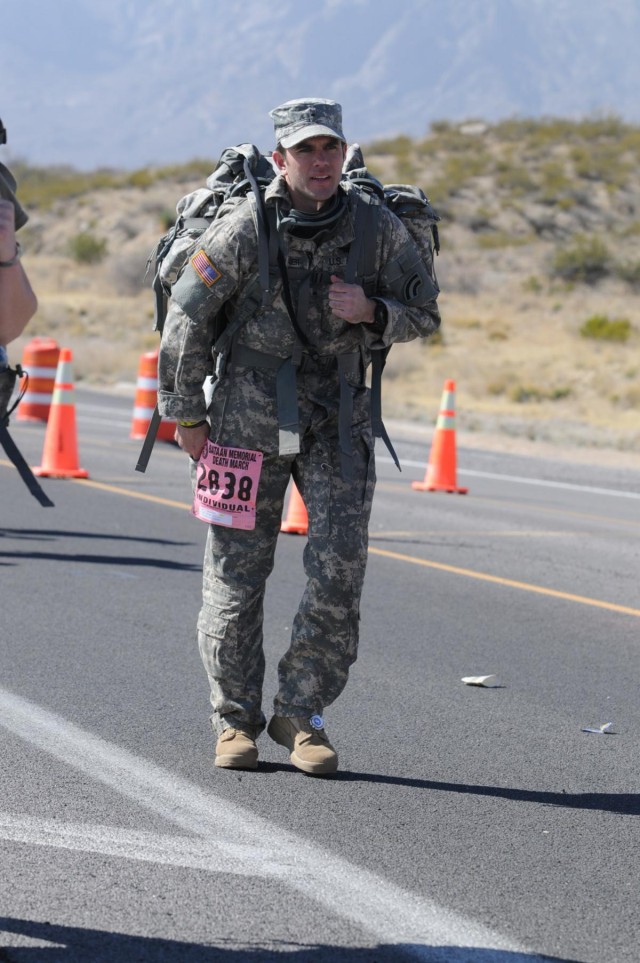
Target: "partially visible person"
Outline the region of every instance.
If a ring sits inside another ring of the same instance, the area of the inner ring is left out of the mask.
[[[27,221],[27,215],[16,198],[16,182],[9,169],[0,163],[0,345],[6,345],[20,335],[37,310],[37,299],[26,273],[20,261],[21,249],[17,239],[17,232]],[[0,144],[6,143],[6,132],[0,120]]]
[[[20,261],[21,250],[16,237],[14,205],[9,200],[0,199],[0,345],[8,344],[20,335],[37,310],[37,299],[26,273]],[[4,173],[0,170],[0,180]]]
[[[17,232],[29,219],[16,197],[16,182],[10,171],[0,162],[0,446],[10,459],[34,497],[45,507],[54,506],[41,487],[8,431],[9,419],[21,396],[11,404],[18,377],[23,376],[19,364],[14,369],[10,366],[6,346],[21,334],[37,309],[37,299],[25,271],[20,262],[21,250],[16,237]],[[0,120],[0,145],[6,143],[6,131]]]

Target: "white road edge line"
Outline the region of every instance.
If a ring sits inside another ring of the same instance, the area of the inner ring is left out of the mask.
[[[386,943],[402,947],[410,958],[430,963],[447,958],[447,963],[463,963],[470,947],[514,953],[509,963],[534,963],[541,958],[491,930],[408,891],[325,850],[310,841],[279,828],[260,817],[211,793],[70,723],[63,718],[0,687],[0,724],[33,746],[116,791],[197,838],[192,843],[176,837],[167,850],[157,854],[169,860],[204,860],[210,870],[276,878]],[[22,832],[33,841],[44,833],[48,842],[40,844],[79,848],[81,843],[106,847],[115,855],[130,856],[124,840],[136,841],[138,859],[154,850],[158,837],[144,833],[124,834],[122,830],[87,827],[81,835],[77,827],[58,826],[39,820],[30,824],[23,821]],[[4,819],[2,836],[20,833],[19,824]],[[444,958],[436,947],[448,947]]]
[[[544,487],[556,488],[593,494],[598,494],[617,497],[640,499],[640,492],[627,491],[587,486],[557,481],[540,479],[523,476],[517,476],[466,469],[458,467],[458,474],[467,476],[521,483]],[[425,468],[426,463],[404,459],[400,459],[402,466],[414,468]],[[393,460],[386,456],[376,456],[376,461],[381,463],[394,464]]]

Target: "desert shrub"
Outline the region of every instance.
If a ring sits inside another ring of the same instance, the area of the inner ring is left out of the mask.
[[[456,194],[472,179],[489,173],[493,164],[490,154],[477,150],[463,154],[452,154],[445,156],[440,176],[434,181],[431,187],[431,192],[434,197],[445,197]]]
[[[551,204],[570,197],[574,186],[572,180],[568,177],[564,163],[557,160],[552,160],[541,164],[539,169],[540,175],[540,200],[544,203]],[[575,204],[575,198],[571,199]]]
[[[127,185],[136,188],[145,188],[151,185],[156,179],[152,171],[146,168],[144,168],[132,172],[126,179]]]
[[[608,139],[618,141],[623,137],[629,129],[628,125],[618,116],[614,114],[602,116],[594,116],[585,118],[575,124],[577,134],[588,141]]]
[[[496,185],[499,189],[507,191],[513,196],[521,197],[529,193],[535,189],[535,183],[527,167],[520,163],[506,159],[502,159],[497,162],[495,178]]]
[[[466,124],[456,125],[444,123],[431,124],[431,132],[429,136],[418,144],[418,150],[421,155],[429,155],[435,152],[452,153],[465,153],[472,152],[482,149],[483,137],[489,126],[480,121],[475,132],[469,132]],[[473,121],[470,127],[474,127]]]
[[[627,410],[637,410],[640,406],[640,386],[635,385],[622,392],[611,395],[610,399],[617,407]]]
[[[605,243],[597,236],[577,235],[570,246],[559,249],[552,260],[551,271],[553,276],[569,282],[595,283],[611,273],[612,266],[612,257]]]
[[[175,209],[165,208],[159,212],[158,218],[161,226],[161,230],[164,232],[168,231],[175,223],[177,215]]]
[[[550,388],[542,388],[534,385],[518,383],[509,390],[509,396],[512,401],[516,403],[525,404],[530,402],[553,401],[558,401],[571,396],[571,388],[568,386],[561,386]]]
[[[495,132],[499,139],[511,142],[521,143],[537,131],[540,122],[533,118],[508,118],[497,123],[494,127]]]
[[[470,213],[468,224],[469,228],[474,232],[491,229],[496,217],[495,212],[486,207],[481,205]]]
[[[101,263],[106,253],[107,247],[107,240],[96,236],[87,230],[76,235],[70,239],[69,246],[70,254],[77,263],[91,264]]]
[[[195,158],[190,161],[180,164],[165,165],[154,170],[154,180],[192,180],[196,182],[206,180],[207,176],[212,172],[216,165],[217,160],[209,158]]]
[[[398,183],[412,183],[416,181],[418,177],[418,173],[416,165],[410,155],[401,155],[396,158],[396,165],[395,172]]]
[[[538,402],[544,400],[544,390],[529,384],[517,384],[512,387],[508,393],[510,400],[516,403],[522,404],[532,402]]]
[[[629,261],[618,263],[615,268],[615,274],[622,280],[634,287],[640,287],[640,261]]]
[[[55,166],[44,168],[27,166],[23,168],[19,173],[20,198],[27,208],[36,207],[49,209],[55,202],[77,197],[88,193],[119,186],[119,177],[114,172],[102,169],[91,172],[80,172],[68,166]]]
[[[626,342],[630,336],[631,330],[631,325],[629,320],[625,318],[617,318],[611,319],[605,314],[595,314],[586,320],[580,328],[580,335],[585,338],[622,342]]]
[[[618,233],[620,237],[625,237],[623,238],[640,236],[640,220],[634,220],[622,226]]]
[[[492,396],[496,397],[504,394],[507,388],[506,382],[504,378],[498,378],[486,384],[486,391]]]
[[[571,153],[574,169],[578,177],[592,181],[600,181],[610,186],[617,187],[623,186],[627,183],[630,173],[630,164],[621,158],[619,146],[616,141],[615,143],[594,143],[576,145],[572,149]]]
[[[548,394],[549,399],[554,401],[563,399],[569,397],[572,393],[572,389],[568,386],[560,386],[550,390]]]
[[[412,139],[405,135],[399,135],[393,138],[381,139],[373,142],[367,145],[365,149],[365,157],[368,153],[399,156],[406,155],[412,149],[413,143]]]
[[[20,187],[20,198],[26,207],[48,209],[57,201],[62,201],[103,190],[127,187],[146,187],[161,180],[204,180],[216,165],[213,160],[195,159],[184,164],[155,168],[144,168],[131,172],[118,171],[104,168],[88,172],[79,171],[72,167],[65,165],[46,167],[36,167],[19,162],[12,167]]]
[[[532,241],[530,236],[514,234],[506,231],[497,230],[492,232],[479,235],[476,239],[478,247],[488,250],[505,248],[524,245]]]
[[[539,278],[535,275],[531,275],[522,281],[522,289],[528,293],[537,294],[543,290],[543,286]]]

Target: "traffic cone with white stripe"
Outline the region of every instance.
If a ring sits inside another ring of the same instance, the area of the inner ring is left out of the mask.
[[[291,492],[286,519],[282,521],[281,528],[281,532],[296,534],[308,534],[308,516],[305,504],[296,485],[292,482]]]
[[[159,349],[145,353],[140,357],[132,423],[129,437],[133,439],[145,439],[157,401],[157,393],[158,383],[157,370]],[[163,441],[174,441],[174,437],[176,426],[175,420],[167,420],[163,419],[160,424],[156,438]]]
[[[412,489],[423,491],[441,491],[464,494],[468,493],[468,488],[457,486],[456,479],[457,468],[456,457],[455,413],[455,381],[447,380],[444,385],[440,408],[424,482],[412,482]]]
[[[72,350],[63,347],[60,352],[50,410],[45,436],[42,460],[42,465],[33,469],[34,474],[38,476],[69,478],[89,478],[88,472],[79,466],[75,409],[75,392],[72,373]]]
[[[16,420],[21,421],[33,421],[48,422],[60,351],[60,347],[53,338],[34,337],[24,348],[21,366],[28,376],[26,390],[20,401],[16,411]]]

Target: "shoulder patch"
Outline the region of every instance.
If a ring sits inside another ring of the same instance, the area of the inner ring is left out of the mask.
[[[189,259],[194,269],[206,286],[210,288],[222,277],[221,273],[210,260],[202,248],[200,249]]]

